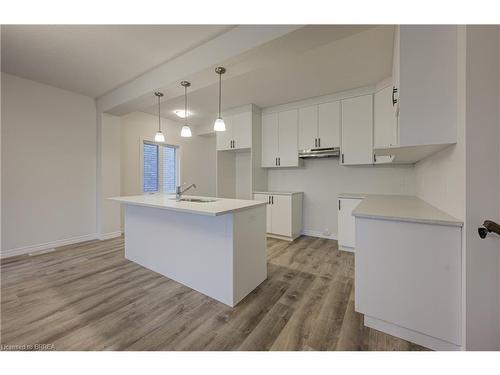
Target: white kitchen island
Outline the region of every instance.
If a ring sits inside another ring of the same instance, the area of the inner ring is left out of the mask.
[[[205,202],[177,201],[171,195],[161,194],[144,195],[108,198],[121,203],[125,206],[125,257],[130,260],[187,286],[230,306],[234,306],[267,278],[266,247],[266,211],[265,202],[245,200],[182,196],[186,199],[198,198],[215,201]]]

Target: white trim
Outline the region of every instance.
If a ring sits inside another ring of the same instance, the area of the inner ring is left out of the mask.
[[[302,233],[303,235],[321,238],[329,239],[333,240],[337,240],[337,239],[336,235],[332,234],[330,235],[326,235],[319,231],[309,230],[303,230]]]
[[[338,244],[338,248],[339,250],[348,252],[355,253],[355,248],[347,246],[339,245]]]
[[[369,316],[364,315],[364,325],[371,328],[417,344],[433,350],[446,351],[456,351],[465,350],[461,346],[412,330]]]
[[[46,243],[38,244],[22,247],[4,250],[0,251],[0,258],[4,258],[37,252],[46,250],[54,248],[91,240],[99,239],[97,233],[90,234],[59,240],[54,241]]]
[[[106,233],[102,233],[99,235],[99,239],[102,240],[106,240],[119,237],[122,235],[122,231],[120,230],[121,231],[117,231]]]

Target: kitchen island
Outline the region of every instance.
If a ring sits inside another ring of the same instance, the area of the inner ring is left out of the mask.
[[[174,196],[163,194],[142,195],[108,198],[125,205],[125,257],[130,260],[174,280],[230,306],[234,306],[267,278],[266,247],[266,203],[260,201],[183,196],[183,201],[177,201]]]

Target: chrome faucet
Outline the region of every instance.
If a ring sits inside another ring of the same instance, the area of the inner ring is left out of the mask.
[[[177,186],[176,189],[176,200],[179,201],[180,201],[183,194],[187,191],[192,188],[196,188],[196,184],[192,183],[194,184],[192,184],[188,186],[183,190],[182,191],[181,186]]]

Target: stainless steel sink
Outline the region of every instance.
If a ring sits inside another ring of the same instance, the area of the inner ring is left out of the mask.
[[[217,200],[215,199],[210,199],[192,198],[181,198],[180,201],[190,202],[203,203],[215,202]]]

